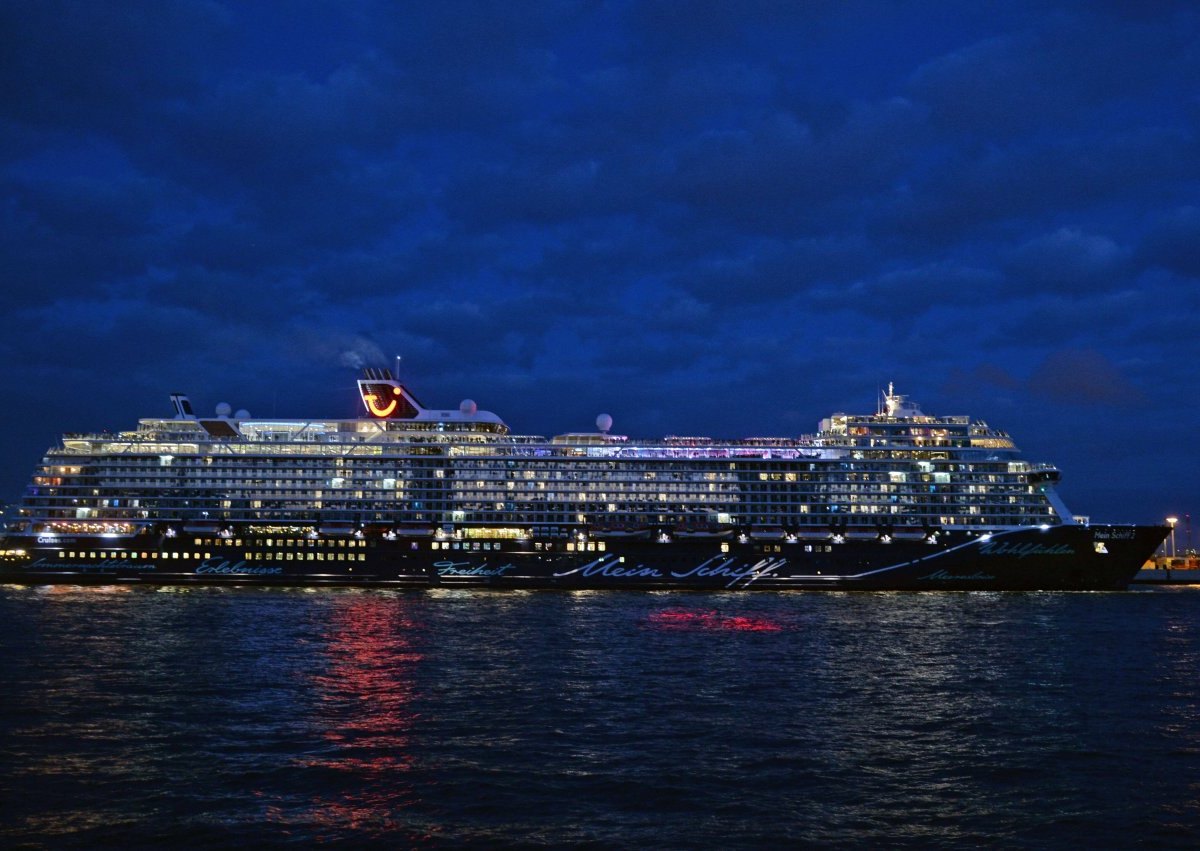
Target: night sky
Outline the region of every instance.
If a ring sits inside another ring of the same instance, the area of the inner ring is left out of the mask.
[[[401,364],[402,377],[426,405],[451,408],[468,396],[524,434],[587,430],[607,411],[618,434],[800,435],[833,411],[872,412],[889,380],[935,414],[971,414],[1011,433],[1030,460],[1058,463],[1071,510],[1104,521],[1152,521],[1196,510],[1200,469],[1200,5],[1188,2],[588,2],[400,3],[305,0],[275,3],[10,0],[0,5],[0,110],[4,432],[0,450],[0,502],[16,499],[42,452],[64,432],[130,429],[139,417],[169,415],[168,392],[185,391],[203,415],[223,401],[259,416],[358,416],[357,366]]]

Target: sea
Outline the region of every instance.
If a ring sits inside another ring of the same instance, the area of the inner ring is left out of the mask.
[[[330,844],[353,848],[969,848],[1195,848],[1200,842],[1200,588],[1159,587],[1120,593],[731,593],[391,591],[0,586],[0,847],[12,849],[294,847]]]

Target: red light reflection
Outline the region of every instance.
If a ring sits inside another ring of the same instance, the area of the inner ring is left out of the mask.
[[[664,611],[650,615],[647,619],[648,624],[654,628],[680,630],[755,632],[780,631],[782,626],[770,619],[741,615],[725,615],[714,612],[674,611]]]
[[[417,629],[397,601],[386,598],[341,599],[324,638],[328,668],[311,676],[314,701],[310,725],[320,733],[325,745],[294,761],[299,768],[325,774],[326,793],[298,812],[277,807],[269,809],[268,816],[281,824],[296,821],[328,831],[328,838],[378,835],[404,827],[402,812],[420,800],[411,778],[414,763],[410,750],[410,734],[416,717],[411,706],[415,693],[413,673],[422,658],[410,638]],[[423,844],[422,837],[408,836],[410,844]]]

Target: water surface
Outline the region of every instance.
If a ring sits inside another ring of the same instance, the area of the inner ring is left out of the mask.
[[[559,846],[676,848],[887,845],[893,847],[1194,847],[1200,834],[1200,589],[1160,589],[1120,594],[866,593],[421,592],[0,588],[0,845],[36,848],[146,847],[215,848],[238,843],[304,846],[331,839],[378,847]]]

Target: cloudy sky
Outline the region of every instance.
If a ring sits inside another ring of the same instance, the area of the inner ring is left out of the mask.
[[[356,416],[355,364],[394,365],[423,402],[448,407],[469,396],[524,434],[589,429],[602,411],[630,436],[804,434],[832,411],[874,411],[877,391],[891,380],[935,414],[973,414],[1011,432],[1030,458],[1059,464],[1070,508],[1099,520],[1154,520],[1200,508],[1200,7],[1188,2],[880,2],[640,1],[375,3],[368,0],[65,2],[13,0],[0,5],[0,233],[3,282],[0,383],[6,400],[0,496],[15,499],[39,456],[62,432],[130,428],[140,416],[167,415],[169,391],[188,391],[201,413],[224,401],[263,416]]]

